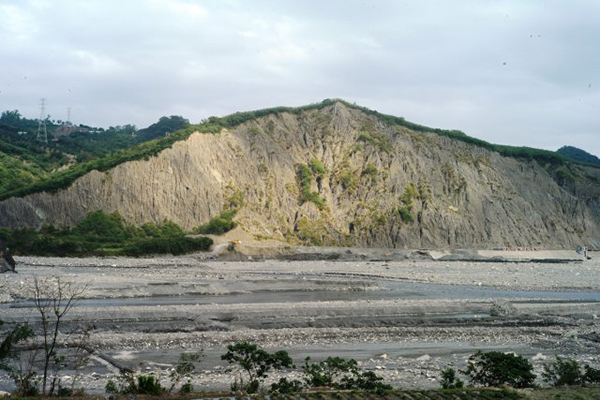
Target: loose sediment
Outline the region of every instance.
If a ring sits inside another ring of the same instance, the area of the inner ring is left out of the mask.
[[[55,275],[78,286],[88,285],[83,299],[68,315],[61,331],[66,334],[83,324],[95,324],[89,344],[95,351],[82,382],[87,389],[98,390],[119,370],[114,364],[162,377],[165,381],[180,352],[203,348],[207,354],[194,383],[206,388],[227,389],[235,373],[218,358],[228,344],[244,340],[256,343],[270,350],[288,349],[298,365],[308,354],[316,361],[332,355],[358,359],[363,368],[375,370],[396,387],[436,387],[440,369],[450,364],[460,368],[477,348],[519,352],[532,359],[538,371],[557,353],[596,365],[599,361],[600,265],[595,261],[572,263],[498,263],[419,261],[352,262],[296,261],[226,262],[200,260],[193,257],[170,257],[146,259],[108,258],[71,259],[22,257],[17,259],[19,275],[0,275],[0,315],[9,327],[18,322],[36,323],[36,311],[27,301],[33,276],[48,277]],[[0,375],[0,385],[10,385],[8,378]],[[76,340],[74,333],[66,341]]]

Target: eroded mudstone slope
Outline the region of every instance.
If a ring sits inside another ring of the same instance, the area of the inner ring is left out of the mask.
[[[446,137],[389,125],[376,118],[340,103],[295,114],[283,112],[262,117],[216,135],[198,133],[147,160],[124,163],[105,173],[93,172],[79,179],[70,187],[55,194],[42,193],[0,202],[0,226],[14,227],[73,224],[92,210],[119,211],[126,220],[136,224],[168,218],[188,229],[206,222],[221,213],[232,197],[243,197],[244,203],[236,218],[244,229],[259,239],[273,238],[295,243],[413,248],[438,248],[524,246],[571,248],[578,244],[600,247],[600,205],[597,198],[566,190],[557,184],[543,167],[534,162],[525,162]],[[304,184],[297,177],[301,168],[310,173]]]

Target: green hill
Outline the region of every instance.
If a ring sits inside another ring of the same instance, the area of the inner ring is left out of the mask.
[[[566,158],[575,162],[580,163],[592,164],[593,165],[600,166],[600,158],[597,157],[581,149],[571,146],[563,146],[556,152]]]
[[[179,116],[163,117],[156,123],[147,128],[137,131],[134,125],[117,126],[106,129],[83,125],[75,126],[62,122],[46,121],[49,143],[41,143],[36,138],[39,121],[22,117],[17,110],[3,112],[0,118],[0,198],[4,199],[13,196],[18,196],[43,190],[51,190],[68,186],[73,180],[92,169],[100,169],[109,168],[127,159],[131,154],[126,152],[114,158],[113,154],[151,140],[163,137],[188,125],[188,121]],[[142,157],[147,156],[147,147],[141,146],[135,150]]]

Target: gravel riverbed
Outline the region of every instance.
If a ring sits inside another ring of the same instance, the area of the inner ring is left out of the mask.
[[[600,262],[593,260],[576,263],[509,263],[416,261],[217,261],[187,256],[139,259],[121,258],[61,258],[17,257],[19,274],[0,274],[0,318],[6,322],[4,330],[24,321],[34,325],[39,317],[30,300],[33,277],[48,279],[57,276],[75,286],[86,287],[82,300],[69,312],[61,329],[66,344],[77,340],[78,329],[84,325],[95,325],[88,344],[94,351],[79,383],[88,390],[102,391],[106,381],[124,367],[161,377],[165,383],[179,353],[202,348],[206,353],[194,382],[198,388],[227,389],[237,372],[219,359],[226,345],[246,339],[270,350],[287,349],[299,366],[307,355],[318,361],[332,354],[357,359],[363,368],[374,370],[396,387],[417,388],[436,387],[440,369],[450,365],[463,367],[469,355],[479,349],[514,351],[531,359],[537,372],[556,355],[568,356],[597,366],[600,361]],[[11,390],[10,378],[0,374],[0,390]],[[75,373],[67,367],[65,384]]]

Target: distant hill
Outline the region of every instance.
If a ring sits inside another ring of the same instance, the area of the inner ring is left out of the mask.
[[[597,157],[581,149],[571,146],[563,146],[556,152],[573,161],[586,163],[600,166],[600,158]]]
[[[87,172],[82,166],[89,164],[91,169],[98,168],[96,164],[105,165],[107,157],[116,152],[122,151],[151,140],[163,137],[188,125],[188,121],[181,116],[162,117],[158,122],[138,131],[134,125],[129,124],[106,128],[96,128],[84,125],[73,125],[64,121],[46,120],[48,143],[40,143],[36,138],[39,121],[23,117],[18,110],[3,111],[0,117],[0,199],[7,193],[12,193],[47,180],[64,179],[65,171],[76,170]]]
[[[136,134],[137,141],[138,143],[166,136],[166,135],[184,128],[190,124],[188,120],[180,116],[175,116],[167,117],[165,116],[160,118],[158,122],[153,124],[146,128],[138,130]]]

